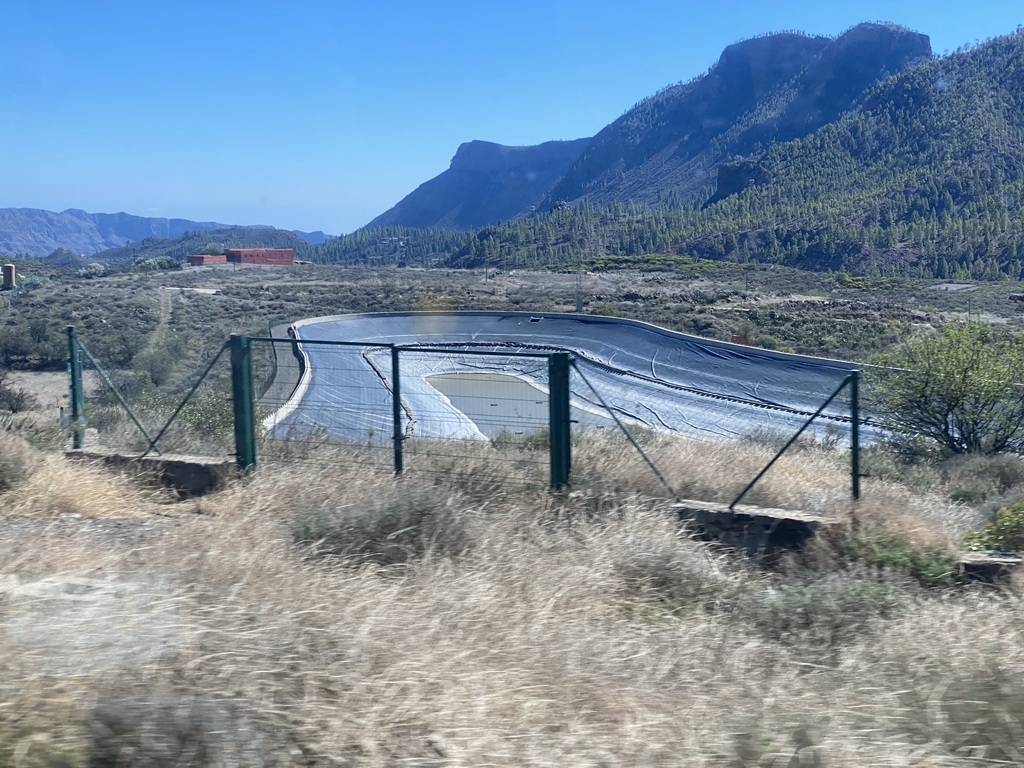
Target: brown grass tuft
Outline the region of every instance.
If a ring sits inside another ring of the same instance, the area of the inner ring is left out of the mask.
[[[144,493],[140,484],[100,466],[73,462],[58,456],[46,456],[18,488],[5,511],[7,515],[34,517],[55,517],[65,513],[97,518],[128,518],[144,516],[159,508]]]

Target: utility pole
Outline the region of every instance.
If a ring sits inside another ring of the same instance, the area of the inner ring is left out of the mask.
[[[582,267],[578,266],[575,272],[576,313],[580,315],[583,311],[583,302],[581,290],[582,279],[581,274]]]

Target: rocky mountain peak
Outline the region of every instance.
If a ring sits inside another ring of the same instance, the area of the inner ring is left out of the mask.
[[[590,139],[579,139],[574,141],[553,141],[531,146],[509,146],[478,140],[463,143],[454,155],[448,170],[420,186],[391,209],[369,223],[369,227],[391,225],[468,229],[514,217],[530,207],[555,183],[586,146]]]

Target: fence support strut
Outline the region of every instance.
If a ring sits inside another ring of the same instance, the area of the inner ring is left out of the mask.
[[[252,377],[252,364],[250,340],[247,336],[232,334],[229,342],[231,349],[231,369],[235,443],[236,449],[236,462],[241,469],[248,470],[256,465],[256,447],[255,422]]]
[[[571,358],[568,353],[560,352],[549,355],[549,425],[551,489],[558,490],[568,487],[571,470],[571,421],[569,381]]]
[[[852,496],[857,501],[860,497],[859,442],[859,371],[855,370],[849,373],[839,386],[813,414],[806,421],[747,486],[743,490],[729,506],[732,511],[735,507],[810,425],[847,386],[851,386],[851,454]]]
[[[84,409],[84,393],[81,355],[78,344],[74,326],[67,326],[67,333],[69,349],[69,368],[72,446],[76,450],[84,447],[85,430]]]

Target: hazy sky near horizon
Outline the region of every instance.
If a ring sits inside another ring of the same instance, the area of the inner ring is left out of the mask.
[[[1024,19],[1022,0],[981,0],[972,4],[947,0],[720,0],[713,2],[654,0],[379,0],[375,3],[320,0],[0,0],[0,206],[113,212],[344,233],[360,227],[446,167],[461,142],[479,139],[517,146],[593,135],[632,105],[660,88],[704,73],[728,44],[762,33],[790,29],[833,36],[861,21],[891,21],[929,35],[936,53],[1013,31]]]

